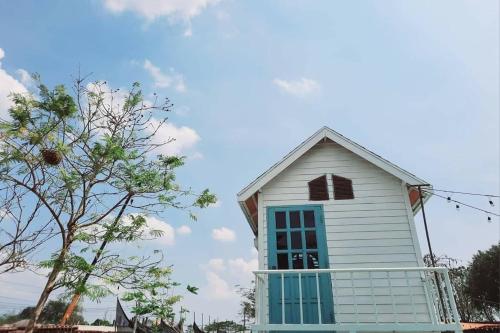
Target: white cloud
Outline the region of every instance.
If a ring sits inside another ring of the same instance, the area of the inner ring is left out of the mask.
[[[12,103],[9,97],[10,93],[26,93],[28,92],[25,86],[20,82],[8,73],[2,68],[2,64],[1,60],[5,57],[5,53],[3,49],[0,48],[0,119],[8,119],[8,110]]]
[[[19,76],[22,84],[28,87],[29,87],[33,86],[34,82],[34,81],[30,73],[27,71],[23,69],[19,69],[15,71]]]
[[[3,297],[8,297],[8,299],[12,299],[12,302],[18,302],[26,304],[36,304],[39,297],[39,290],[42,290],[46,282],[47,278],[46,276],[50,273],[50,270],[45,268],[38,268],[35,272],[28,270],[17,272],[13,272],[2,274],[0,276],[0,290]],[[60,293],[57,289],[51,297],[58,295]]]
[[[191,160],[200,160],[204,158],[204,155],[200,152],[194,152],[194,153],[189,155],[188,158]]]
[[[187,25],[187,28],[184,35],[189,37],[192,33],[190,21],[209,6],[215,5],[221,1],[219,0],[104,0],[104,7],[114,13],[121,13],[126,11],[130,11],[144,18],[149,22],[151,22],[159,18],[167,18],[171,24],[180,21]]]
[[[173,87],[177,91],[183,93],[187,90],[183,75],[179,74],[171,67],[168,74],[164,73],[161,69],[153,64],[150,60],[146,59],[143,64],[143,68],[150,74],[154,81],[154,87],[161,88],[166,88]]]
[[[207,285],[202,288],[202,294],[204,297],[212,302],[215,300],[223,300],[226,302],[239,300],[239,296],[236,291],[236,285],[245,286],[249,286],[253,278],[252,270],[257,269],[257,259],[251,259],[247,261],[242,258],[228,259],[228,260],[221,258],[213,258],[208,261],[208,263],[200,266],[205,273]]]
[[[169,224],[155,217],[151,216],[146,216],[147,230],[159,230],[163,232],[163,235],[153,240],[167,246],[171,246],[175,244],[175,231],[173,227]]]
[[[152,133],[159,125],[160,128],[152,139],[155,144],[159,144],[169,142],[153,151],[154,154],[161,153],[167,155],[177,155],[186,154],[189,158],[200,159],[203,157],[201,153],[191,151],[191,154],[187,154],[187,151],[191,150],[200,139],[199,136],[195,130],[186,126],[177,127],[174,123],[163,123],[160,127],[160,122],[153,117],[146,128],[147,133]],[[121,107],[125,101],[128,95],[128,91],[125,87],[118,90],[111,88],[107,83],[101,82],[87,84],[87,89],[95,93],[100,92],[104,92],[104,104],[111,105],[114,112],[121,113]],[[152,103],[148,101],[144,101],[145,105]]]
[[[254,258],[247,261],[242,258],[232,259],[228,260],[228,264],[231,272],[238,277],[238,282],[243,284],[247,283],[252,280],[253,276],[253,271],[258,270],[258,259]]]
[[[11,217],[11,215],[8,210],[4,208],[0,208],[0,219],[10,219]]]
[[[300,97],[304,97],[311,94],[319,91],[320,87],[319,83],[311,79],[306,78],[302,78],[298,80],[286,80],[275,78],[273,82],[281,91],[286,93]]]
[[[189,20],[198,15],[208,6],[217,4],[221,0],[105,0],[105,7],[113,12],[120,13],[126,11],[131,11],[149,20],[154,20],[160,17],[168,17],[174,19],[178,19]]]
[[[224,271],[226,268],[224,262],[224,260],[220,258],[214,258],[210,259],[206,267],[208,269],[214,271]]]
[[[129,90],[127,88],[123,88],[115,89],[109,86],[106,81],[94,81],[96,82],[91,82],[86,85],[86,89],[89,91],[99,95],[102,93],[103,100],[103,104],[112,107],[112,111],[118,114],[122,112],[122,107],[127,99]]]
[[[219,10],[216,12],[216,16],[217,20],[222,21],[227,21],[230,17],[229,13],[223,10]]]
[[[230,242],[235,241],[236,237],[236,235],[234,231],[228,228],[224,227],[221,228],[212,230],[212,238],[219,241],[226,242]]]
[[[176,229],[176,232],[180,235],[186,235],[191,234],[192,231],[190,227],[186,225],[182,225]]]
[[[176,115],[184,117],[185,116],[189,115],[190,111],[190,108],[187,106],[176,106],[173,110],[173,111]]]
[[[218,199],[215,203],[209,205],[209,207],[213,208],[217,208],[221,207],[222,203],[222,201]]]
[[[172,123],[163,123],[153,139],[156,144],[170,142],[160,147],[154,151],[167,155],[174,155],[185,154],[187,150],[191,149],[201,139],[194,129],[184,126],[178,127]],[[148,130],[152,132],[155,129],[161,124],[157,119],[151,119]],[[169,142],[170,140],[174,141]]]
[[[192,26],[190,22],[186,24],[188,25],[187,26],[183,34],[186,37],[191,37],[193,33],[192,28]]]
[[[234,290],[230,288],[229,284],[215,272],[210,271],[206,273],[206,277],[208,284],[207,288],[208,296],[214,299],[228,299],[232,298],[237,297],[237,295]]]

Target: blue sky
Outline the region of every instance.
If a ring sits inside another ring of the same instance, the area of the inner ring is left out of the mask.
[[[179,176],[180,181],[197,188],[209,187],[221,199],[218,205],[201,213],[198,222],[191,222],[185,215],[166,211],[156,222],[169,224],[165,228],[169,236],[156,245],[165,247],[168,262],[174,264],[176,279],[200,286],[200,296],[186,296],[185,305],[199,316],[235,319],[238,299],[233,290],[235,284],[248,284],[256,259],[252,235],[236,202],[235,193],[321,126],[328,126],[440,188],[485,193],[499,193],[499,5],[497,1],[323,1],[151,0],[53,1],[1,1],[0,9],[0,115],[5,115],[8,91],[30,89],[25,72],[38,72],[48,84],[70,83],[76,72],[93,73],[92,78],[106,80],[111,87],[128,87],[133,81],[141,81],[147,94],[154,92],[170,97],[176,107],[170,118],[169,130],[180,138],[173,149],[189,156],[188,163]],[[433,198],[427,206],[433,249],[467,262],[477,250],[487,248],[500,240],[498,217],[488,224],[485,214],[462,207],[459,212],[440,198]],[[0,277],[0,312],[21,308],[36,299],[43,279],[24,273]],[[108,299],[99,304],[87,303],[87,317],[113,316],[113,301]],[[455,197],[488,209],[486,198]],[[423,250],[422,222],[419,215],[416,220]]]

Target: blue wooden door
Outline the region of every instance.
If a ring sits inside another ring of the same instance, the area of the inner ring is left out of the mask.
[[[325,229],[322,207],[321,205],[306,205],[302,206],[269,207],[267,211],[268,231],[268,269],[308,269],[329,268]],[[320,297],[321,323],[334,323],[333,300],[330,274],[320,272],[318,281],[315,273],[302,273],[300,287],[298,273],[292,273],[284,274],[283,285],[281,274],[272,274],[269,279],[269,315],[270,323],[279,324],[283,323],[290,324],[297,324],[301,323],[300,312],[300,288],[302,292],[302,303],[303,323],[310,324],[319,323],[318,306],[318,288]],[[285,303],[285,317],[283,322],[282,299]],[[282,288],[284,292],[284,299],[282,295]]]

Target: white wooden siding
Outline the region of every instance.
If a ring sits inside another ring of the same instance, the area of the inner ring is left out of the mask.
[[[402,186],[402,181],[333,142],[321,142],[312,148],[262,188],[259,194],[259,233],[258,241],[260,256],[259,268],[267,270],[267,207],[312,204],[322,204],[324,212],[328,252],[330,268],[391,267],[412,267],[421,266],[420,250],[414,233],[413,216],[409,214],[407,195]],[[365,322],[374,322],[373,301],[383,305],[384,297],[388,297],[388,289],[382,286],[378,288],[376,297],[350,294],[351,289],[350,281],[336,281],[336,292],[334,304],[343,305],[336,308],[337,319],[346,322],[355,321],[353,311],[347,310],[354,306],[354,296],[357,302],[366,298],[366,311],[362,307],[361,319]],[[398,312],[402,315],[397,321],[402,322],[418,317],[419,321],[428,321],[430,317],[423,283],[420,278],[416,278],[412,286],[417,313],[405,313],[406,309],[412,306],[409,295],[399,295]],[[352,180],[355,199],[350,200],[333,200],[332,173]],[[325,174],[328,180],[330,200],[310,202],[307,182]],[[394,323],[393,309],[387,309],[386,316],[382,307],[381,318]],[[355,284],[367,284],[368,280],[362,277],[355,277]],[[348,283],[344,290],[342,283]]]

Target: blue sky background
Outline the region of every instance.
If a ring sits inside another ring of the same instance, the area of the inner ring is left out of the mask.
[[[191,222],[186,215],[167,211],[155,222],[168,223],[169,238],[153,245],[165,248],[168,262],[174,264],[176,280],[200,286],[200,296],[186,296],[184,304],[200,318],[235,319],[238,299],[234,292],[234,284],[248,284],[256,261],[252,234],[236,202],[235,193],[322,126],[326,125],[440,188],[494,194],[499,192],[499,1],[248,1],[226,0],[152,1],[115,0],[53,1],[1,1],[0,7],[0,115],[5,115],[7,91],[31,88],[24,71],[38,72],[48,84],[69,83],[78,71],[93,74],[92,78],[106,80],[111,87],[128,87],[134,81],[141,81],[147,96],[155,91],[170,98],[177,105],[171,116],[170,132],[179,135],[176,148],[190,158],[178,177],[180,181],[199,189],[208,187],[218,195],[220,203],[200,214],[199,222]],[[434,250],[467,262],[475,252],[499,241],[498,217],[488,224],[486,215],[463,207],[459,212],[440,198],[432,198],[427,207]],[[13,311],[34,302],[44,279],[27,273],[0,276],[0,312]],[[113,317],[113,299],[107,299],[99,304],[86,302],[88,318]],[[498,212],[499,203],[491,209],[486,198],[453,197]],[[423,252],[425,245],[419,215],[416,219]],[[192,233],[185,233],[173,230],[187,224]]]

